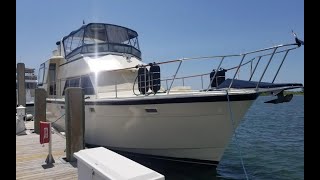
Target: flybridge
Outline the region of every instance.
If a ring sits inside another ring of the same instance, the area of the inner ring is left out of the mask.
[[[141,59],[141,53],[139,49],[138,36],[137,32],[128,28],[116,25],[100,23],[90,23],[83,26],[77,30],[73,31],[62,39],[63,50],[62,50],[67,60],[74,56],[78,54],[87,54],[94,53],[98,55],[102,53],[111,53],[109,54],[118,53],[124,53],[129,54]],[[57,43],[60,45],[60,42]]]

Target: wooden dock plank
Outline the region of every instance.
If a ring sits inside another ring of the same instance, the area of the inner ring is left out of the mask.
[[[66,145],[65,139],[61,135],[55,134],[52,135],[52,152],[55,163],[53,163],[53,166],[49,166],[44,162],[48,154],[48,144],[45,144],[45,146],[41,145],[39,141],[39,135],[32,133],[27,133],[27,135],[16,136],[16,179],[22,180],[26,180],[30,179],[35,180],[45,179],[49,180],[62,179],[66,180],[71,179],[78,179],[76,163],[69,163],[64,161],[65,155],[66,157],[65,151]],[[27,121],[26,126],[28,130],[33,130],[33,121]]]

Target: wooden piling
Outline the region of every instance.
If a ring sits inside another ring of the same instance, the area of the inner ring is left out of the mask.
[[[40,130],[40,121],[46,121],[46,93],[45,89],[40,88],[36,88],[35,90],[35,94],[34,111],[34,132],[37,134],[39,134]]]
[[[26,105],[26,98],[25,81],[25,64],[23,63],[18,63],[17,66],[17,81],[18,97],[18,106],[21,105],[25,107]]]
[[[77,87],[66,88],[65,104],[66,104],[65,112],[66,126],[66,157],[67,161],[71,162],[76,160],[77,159],[73,157],[73,153],[77,152],[85,148],[84,142],[85,124],[84,101],[84,95],[82,89]]]

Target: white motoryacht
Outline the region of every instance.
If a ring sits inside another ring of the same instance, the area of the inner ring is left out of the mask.
[[[38,80],[39,88],[43,88],[48,92],[47,105],[47,120],[54,122],[53,126],[60,131],[64,131],[65,125],[64,117],[57,121],[65,112],[65,90],[69,87],[82,87],[85,98],[85,144],[90,147],[103,146],[116,151],[147,155],[151,157],[168,159],[179,161],[217,165],[235,130],[251,105],[261,93],[268,93],[279,96],[272,103],[290,102],[292,96],[283,94],[284,90],[304,87],[299,83],[275,83],[276,78],[288,53],[293,53],[302,45],[299,41],[232,55],[220,55],[175,59],[166,61],[146,63],[142,60],[137,31],[121,26],[103,23],[90,23],[84,25],[64,37],[56,43],[57,49],[53,51],[53,56],[40,66]],[[270,81],[262,81],[265,73],[269,69],[269,64],[276,55],[279,59],[280,64],[276,69],[274,76]],[[184,64],[191,62],[198,66],[204,61],[208,62],[205,68],[197,67],[205,72],[194,74],[195,68],[184,68]],[[247,79],[239,79],[240,70],[247,73]],[[268,63],[262,67],[260,76],[257,72],[261,65],[260,60]],[[195,79],[189,85],[185,83],[190,79]],[[242,70],[251,66],[250,71]],[[173,74],[168,74],[168,70],[172,70]],[[196,88],[190,87],[197,83]],[[212,62],[217,62],[213,67]]]

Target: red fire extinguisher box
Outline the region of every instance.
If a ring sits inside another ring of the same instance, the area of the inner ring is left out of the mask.
[[[40,121],[40,144],[49,143],[50,137],[50,122],[46,122]]]

